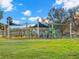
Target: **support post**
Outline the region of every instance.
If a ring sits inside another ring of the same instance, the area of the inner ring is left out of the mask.
[[[39,37],[39,19],[37,19],[37,29],[38,39]]]
[[[8,22],[8,30],[7,28],[8,32],[8,39],[10,36],[10,27],[9,20],[7,20]]]
[[[52,39],[54,37],[53,30],[54,28],[52,23]]]
[[[4,38],[6,35],[6,25],[4,25]]]
[[[70,23],[70,38],[72,38],[72,23]]]

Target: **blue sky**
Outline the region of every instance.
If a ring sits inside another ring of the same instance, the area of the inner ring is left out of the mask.
[[[13,17],[14,21],[14,22],[19,23],[24,23],[28,20],[26,20],[27,18],[40,17],[47,17],[48,13],[50,9],[50,7],[51,9],[54,2],[55,4],[55,0],[12,0],[14,1],[10,2],[13,6],[13,9],[10,11],[5,11],[4,14],[4,19],[3,17],[2,22],[6,22],[6,18],[9,16]],[[27,21],[29,21],[33,23],[33,21],[29,20]],[[4,9],[6,8],[1,8]]]
[[[9,15],[10,16],[13,18],[13,22],[16,23],[22,23],[20,24],[28,22],[31,23],[36,23],[36,19],[40,18],[41,17],[47,17],[48,15],[49,10],[53,7],[62,7],[66,9],[66,10],[69,9],[73,8],[74,7],[79,6],[79,0],[0,0],[0,9],[4,10],[4,17],[1,21],[1,22],[6,23],[6,19]]]

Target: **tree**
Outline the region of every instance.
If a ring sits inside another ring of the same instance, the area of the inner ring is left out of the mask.
[[[65,8],[58,8],[60,9],[52,8],[51,8],[48,14],[48,18],[54,22],[55,23],[59,23],[60,24],[65,22],[69,17],[67,13],[64,9]]]
[[[12,21],[13,23],[12,17],[7,17],[7,23],[10,25],[12,25]]]
[[[22,26],[22,24],[19,24],[13,23],[13,18],[11,17],[7,17],[7,23],[11,26]]]
[[[54,27],[56,29],[60,29],[60,32],[64,32],[62,30],[64,29],[60,28],[63,26],[65,30],[66,29],[70,28],[68,27],[70,22],[72,26],[71,25],[72,29],[74,29],[72,28],[76,29],[75,26],[76,27],[74,22],[76,21],[74,19],[75,13],[78,9],[79,11],[79,6],[73,8],[72,9],[66,10],[65,10],[62,8],[51,8],[48,14],[48,16],[49,20],[53,21]],[[61,24],[63,25],[61,27],[60,23]],[[62,24],[67,24],[65,25]],[[54,23],[55,23],[55,24],[54,25]],[[73,26],[74,26],[75,27],[73,27]]]
[[[64,23],[66,23],[69,18],[70,18],[70,14],[67,11],[64,10],[64,8],[57,8],[57,9],[56,8],[51,8],[48,14],[48,17],[50,21],[52,21],[51,26],[53,24],[53,27],[55,29],[58,35],[63,34],[63,30],[62,30],[62,27]],[[52,27],[52,26],[51,27]],[[52,30],[53,31],[53,30]],[[60,34],[59,33],[60,33]]]

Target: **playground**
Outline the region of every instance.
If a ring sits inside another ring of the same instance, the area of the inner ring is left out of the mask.
[[[79,59],[79,0],[0,0],[0,59]]]
[[[47,39],[62,38],[78,38],[79,36],[79,12],[76,8],[76,10],[72,9],[75,11],[69,10],[68,13],[65,13],[65,10],[62,8],[59,9],[51,8],[49,12],[47,17],[46,18],[39,18],[36,20],[36,24],[34,26],[30,26],[28,25],[33,23],[28,22],[30,23],[26,22],[28,21],[23,21],[26,23],[21,24],[17,24],[12,22],[14,21],[12,17],[7,17],[6,19],[6,23],[0,23],[0,37],[6,37],[11,38],[16,37],[20,38],[18,37],[29,39]],[[0,17],[1,20],[3,17],[3,11],[0,11],[1,16]],[[14,28],[18,26],[22,26],[19,28]],[[11,27],[16,26],[13,28]],[[54,15],[53,13],[54,11]],[[64,16],[64,20],[63,18]],[[41,21],[39,20],[41,19]],[[58,20],[55,20],[56,19]],[[23,27],[24,26],[26,27]]]

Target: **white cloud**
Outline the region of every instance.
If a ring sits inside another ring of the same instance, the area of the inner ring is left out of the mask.
[[[49,19],[45,18],[47,17],[42,18],[38,16],[36,17],[32,17],[28,18],[28,20],[33,21],[33,22],[38,20],[39,18],[39,22],[44,23],[49,23]]]
[[[20,24],[20,21],[14,20],[13,19],[13,23]]]
[[[73,7],[79,6],[79,0],[56,0],[55,4],[53,4],[53,6],[58,5],[62,5],[63,3],[63,8],[68,9],[66,10],[70,9],[75,8]]]
[[[21,20],[26,20],[26,17],[22,17]]]
[[[0,4],[1,8],[5,9],[5,11],[9,11],[13,10],[14,5],[12,4],[13,0],[0,0]]]
[[[71,8],[79,6],[79,0],[65,0],[64,2],[64,6],[63,7],[67,9],[71,9]]]
[[[60,4],[64,1],[61,0],[56,0],[56,4]]]
[[[27,20],[33,21],[37,21],[38,18],[40,22],[41,21],[39,16],[35,17],[31,17]]]
[[[27,20],[33,21],[37,20],[33,17],[31,17]]]
[[[31,17],[27,20],[33,21],[37,21],[39,18],[39,22],[46,22],[47,24],[48,20],[48,19],[45,18],[47,17],[42,18],[38,16],[36,17]]]
[[[27,10],[22,13],[26,16],[31,16],[31,11],[29,10]]]

